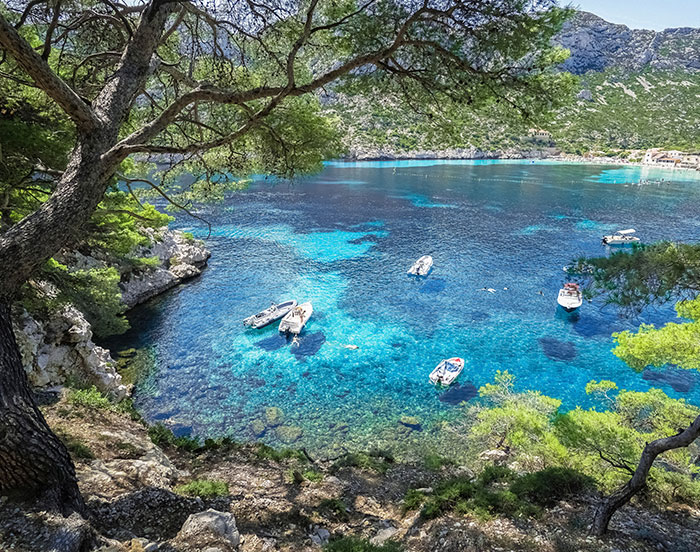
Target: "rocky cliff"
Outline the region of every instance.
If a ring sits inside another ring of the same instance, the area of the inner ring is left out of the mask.
[[[630,72],[639,72],[645,70],[682,71],[700,71],[700,29],[690,28],[681,28],[669,29],[659,32],[641,29],[631,29],[626,26],[608,22],[592,13],[578,12],[566,25],[556,40],[560,45],[570,50],[572,56],[562,65],[565,70],[578,75],[591,71],[601,72],[610,69],[618,69]]]
[[[16,304],[13,315],[15,334],[30,383],[38,389],[71,383],[92,385],[119,401],[130,393],[129,387],[123,384],[109,351],[94,344],[92,327],[83,314],[72,305],[65,305],[52,309],[50,315],[31,314]],[[201,241],[192,239],[179,231],[143,229],[151,244],[139,248],[135,253],[138,257],[157,257],[159,261],[157,266],[137,272],[124,271],[121,283],[122,301],[127,309],[149,299],[189,278],[199,275],[204,267],[210,254]],[[72,251],[61,254],[61,260],[76,269],[92,268],[106,266],[106,261]]]

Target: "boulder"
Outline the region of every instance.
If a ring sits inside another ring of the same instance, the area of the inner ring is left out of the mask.
[[[205,511],[190,515],[174,540],[178,549],[201,551],[211,547],[219,549],[223,552],[232,552],[237,548],[240,542],[240,535],[237,529],[233,514],[221,512],[213,509],[209,509]]]
[[[290,444],[294,442],[300,438],[303,433],[303,431],[300,427],[296,426],[289,425],[279,426],[274,430],[279,440],[286,444]]]
[[[266,429],[266,423],[259,419],[251,421],[250,427],[251,431],[254,437],[259,438],[265,433]]]
[[[398,531],[395,527],[391,526],[379,530],[375,536],[370,539],[370,543],[375,546],[381,546],[388,540],[395,536]]]
[[[269,427],[275,427],[281,425],[284,421],[284,413],[280,408],[276,407],[267,407],[265,410],[265,415],[266,425]]]

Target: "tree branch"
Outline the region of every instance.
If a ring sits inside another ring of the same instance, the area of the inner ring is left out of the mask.
[[[16,30],[0,13],[0,45],[10,53],[21,67],[28,73],[38,86],[52,98],[74,122],[78,128],[84,131],[89,131],[99,126],[99,121],[92,109],[58,76],[53,72],[46,61],[40,55],[36,53],[25,39],[20,36]]]

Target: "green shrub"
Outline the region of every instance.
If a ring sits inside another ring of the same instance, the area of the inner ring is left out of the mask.
[[[402,548],[398,543],[390,541],[386,542],[382,546],[373,545],[366,540],[353,537],[344,537],[339,539],[330,541],[324,548],[324,552],[401,552]]]
[[[191,452],[198,452],[205,449],[197,437],[184,436],[176,437],[172,431],[161,423],[148,427],[148,434],[152,442],[156,445],[160,447],[170,446]]]
[[[432,471],[439,471],[445,466],[452,464],[451,461],[437,454],[433,453],[429,453],[424,456],[423,462],[426,468]]]
[[[467,478],[461,477],[444,481],[438,484],[433,493],[428,499],[425,504],[422,513],[424,517],[431,519],[439,516],[445,512],[452,510],[458,503],[464,502],[472,497],[475,491],[475,485]],[[463,504],[460,509],[464,508]]]
[[[418,509],[422,505],[426,498],[426,494],[416,489],[409,489],[404,496],[402,508],[404,512]]]
[[[591,478],[573,469],[561,467],[551,467],[540,471],[524,475],[520,477],[512,483],[510,490],[521,498],[529,500],[543,506],[552,504],[564,497],[577,494],[594,485]]]
[[[198,479],[189,482],[189,483],[177,486],[174,490],[177,494],[188,496],[206,498],[211,498],[229,495],[228,483],[222,481],[202,479]]]
[[[389,452],[377,450],[373,450],[368,453],[350,453],[345,455],[336,461],[331,468],[332,471],[336,471],[341,468],[346,467],[357,467],[364,470],[373,471],[380,473],[385,473],[394,462],[394,458]]]
[[[308,460],[305,454],[300,450],[288,448],[281,449],[279,450],[259,442],[255,454],[260,459],[267,459],[279,462],[288,459],[295,459],[302,462],[307,462]]]
[[[162,447],[172,445],[175,439],[173,432],[162,424],[158,423],[149,427],[148,432],[149,437],[156,446]]]
[[[69,392],[68,399],[69,402],[74,405],[94,409],[113,409],[114,405],[112,402],[93,386],[87,389],[74,389]]]
[[[510,469],[504,466],[490,465],[485,468],[479,476],[478,479],[479,484],[483,486],[498,482],[510,482],[517,478],[517,474]]]
[[[57,431],[57,434],[68,450],[69,452],[74,458],[88,460],[96,458],[90,448],[78,439],[69,434]]]
[[[339,520],[346,520],[349,518],[346,504],[341,498],[331,498],[327,499],[323,499],[319,504],[318,509],[331,514]]]
[[[313,482],[321,482],[324,478],[324,473],[311,469],[303,472],[302,475],[306,480]]]

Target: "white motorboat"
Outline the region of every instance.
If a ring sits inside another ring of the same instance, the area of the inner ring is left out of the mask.
[[[567,312],[571,312],[577,309],[582,305],[583,299],[582,293],[577,283],[565,283],[563,288],[559,292],[557,301],[560,306],[564,308]]]
[[[432,267],[433,263],[433,258],[429,255],[424,255],[417,260],[409,269],[406,273],[413,275],[423,276],[427,275],[430,271]]]
[[[283,333],[290,333],[294,335],[300,334],[303,328],[313,313],[312,303],[306,302],[297,306],[288,313],[281,321],[279,327],[279,331]]]
[[[457,357],[442,360],[431,373],[429,377],[431,383],[444,385],[446,386],[451,384],[455,381],[462,371],[464,367],[464,359]]]
[[[635,229],[627,229],[618,231],[610,235],[603,236],[602,241],[602,245],[629,245],[640,242],[640,238],[633,235],[636,232]]]
[[[288,314],[291,310],[297,306],[297,303],[294,299],[277,304],[273,304],[268,308],[243,320],[243,324],[256,329],[264,327]]]

